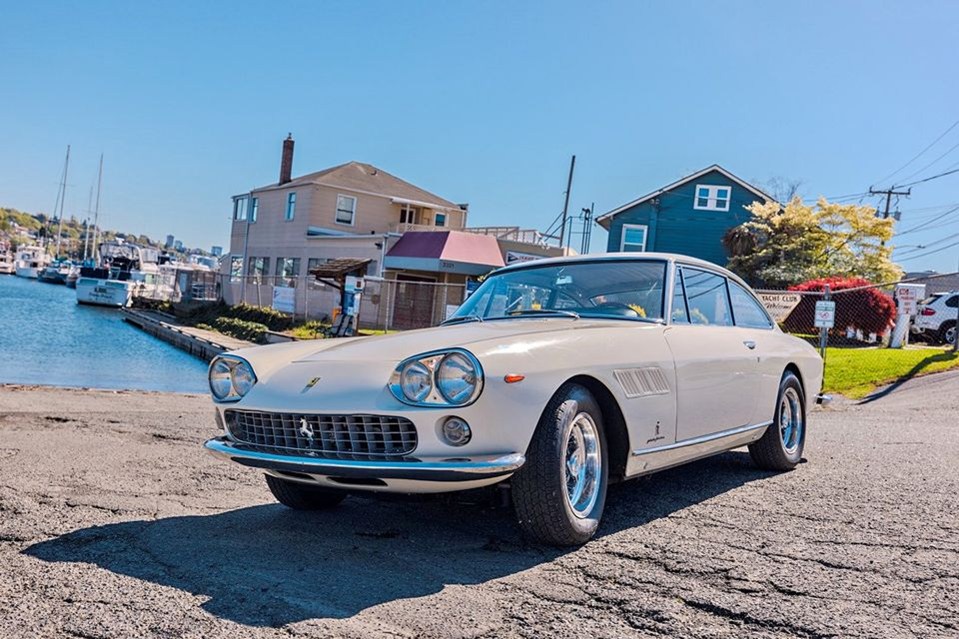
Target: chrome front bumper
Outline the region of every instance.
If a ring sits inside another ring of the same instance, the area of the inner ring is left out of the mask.
[[[273,453],[266,449],[234,442],[223,436],[206,441],[204,447],[215,456],[252,467],[267,470],[344,478],[397,479],[429,481],[469,481],[493,478],[510,474],[519,469],[525,461],[525,455],[518,453],[478,457],[422,458],[406,457],[393,460],[349,460]]]

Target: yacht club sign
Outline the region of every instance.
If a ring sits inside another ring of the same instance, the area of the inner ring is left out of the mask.
[[[801,295],[797,293],[777,291],[756,291],[756,293],[766,309],[777,323],[783,322],[796,307],[801,300]]]

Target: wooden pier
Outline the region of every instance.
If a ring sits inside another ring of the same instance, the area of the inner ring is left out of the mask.
[[[152,335],[206,361],[212,360],[215,355],[256,345],[251,342],[237,339],[219,333],[181,324],[172,316],[165,313],[136,309],[120,308],[125,320]]]

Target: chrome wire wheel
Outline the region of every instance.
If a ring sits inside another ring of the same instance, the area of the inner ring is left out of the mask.
[[[587,518],[595,505],[600,492],[602,458],[598,430],[593,418],[587,413],[582,412],[577,414],[571,423],[565,441],[563,455],[565,469],[566,501],[577,518]]]
[[[793,387],[789,387],[783,392],[779,408],[779,426],[782,443],[787,454],[794,454],[802,441],[803,430],[804,426],[801,402],[797,391]]]

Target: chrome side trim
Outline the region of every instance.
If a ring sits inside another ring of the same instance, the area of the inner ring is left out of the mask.
[[[763,423],[743,426],[694,438],[684,440],[651,448],[636,450],[632,452],[632,456],[638,456],[656,453],[698,445],[746,433],[770,426],[773,422],[771,420]]]
[[[255,446],[234,442],[223,436],[206,441],[204,447],[216,457],[233,461],[247,466],[268,470],[325,476],[379,479],[403,479],[429,481],[469,481],[508,475],[519,469],[525,462],[525,456],[520,453],[472,457],[426,458],[407,457],[396,460],[356,460],[280,454]]]

